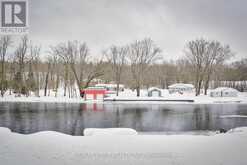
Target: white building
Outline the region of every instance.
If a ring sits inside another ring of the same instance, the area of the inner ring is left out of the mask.
[[[106,89],[108,91],[117,91],[117,84],[97,84],[94,86],[98,87],[102,87]],[[123,84],[119,84],[119,91],[124,91],[124,85]]]
[[[148,97],[161,97],[162,91],[161,93],[161,89],[154,87],[152,87],[148,89]]]
[[[182,92],[192,92],[194,88],[194,85],[190,84],[176,83],[178,84],[174,84],[169,86],[168,87],[170,93],[180,92],[184,93]]]
[[[217,88],[211,91],[210,94],[211,97],[237,97],[238,95],[238,91],[236,89],[225,87],[221,87]]]

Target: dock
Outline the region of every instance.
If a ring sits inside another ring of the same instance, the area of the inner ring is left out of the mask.
[[[142,98],[144,99],[140,98],[141,99],[131,98],[126,99],[124,98],[104,98],[104,101],[107,102],[190,102],[190,103],[195,101],[192,99],[154,99]]]

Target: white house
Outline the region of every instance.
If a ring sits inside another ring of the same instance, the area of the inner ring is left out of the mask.
[[[170,93],[181,92],[192,92],[194,88],[194,85],[190,84],[179,83],[175,84],[168,86],[168,88]]]
[[[162,91],[161,93],[161,89],[154,87],[152,87],[148,89],[148,97],[161,97]]]
[[[217,88],[211,91],[210,94],[211,97],[237,97],[238,95],[238,91],[236,89],[225,87],[221,87]]]

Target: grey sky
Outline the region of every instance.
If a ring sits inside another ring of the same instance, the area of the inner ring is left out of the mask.
[[[30,16],[30,36],[32,40],[43,45],[44,50],[48,45],[75,39],[87,42],[90,48],[91,54],[96,56],[104,49],[113,44],[125,44],[140,38],[149,37],[153,39],[158,46],[162,48],[165,59],[175,59],[181,56],[186,41],[202,37],[210,39],[216,39],[230,45],[237,54],[237,58],[247,57],[247,8],[246,10],[247,1],[243,0],[156,0],[75,0],[71,1],[67,0],[29,0],[30,6],[29,14]]]

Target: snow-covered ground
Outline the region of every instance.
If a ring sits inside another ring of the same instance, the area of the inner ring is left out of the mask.
[[[31,96],[27,97],[23,96],[19,97],[15,97],[14,95],[7,95],[9,96],[5,96],[2,98],[1,96],[0,101],[1,102],[40,102],[57,103],[61,102],[64,103],[81,103],[85,101],[83,99],[78,97],[78,98],[59,97],[49,96],[45,96],[47,97],[43,96],[39,97]]]
[[[31,95],[27,97],[23,95],[24,96],[19,97],[19,95],[17,98],[16,94],[13,94],[9,95],[9,91],[6,92],[4,96],[5,97],[0,97],[0,102],[40,102],[57,103],[79,103],[86,102],[79,96],[79,92],[77,91],[76,90],[73,97],[69,97],[68,92],[65,97],[63,88],[59,88],[57,94],[53,91],[48,89],[47,96],[44,96],[44,90],[40,90],[40,97],[35,96],[34,92],[33,94],[32,92]]]
[[[239,91],[238,97],[210,97],[209,95],[205,96],[206,95],[195,96],[195,93],[193,92],[181,94],[177,93],[171,94],[169,94],[168,90],[162,90],[162,95],[161,99],[160,97],[147,97],[147,90],[141,90],[141,97],[137,98],[136,96],[136,92],[126,89],[124,92],[120,92],[119,96],[118,97],[114,96],[109,97],[112,99],[116,98],[114,99],[118,100],[117,99],[125,100],[132,99],[137,99],[135,98],[142,100],[148,99],[151,100],[159,99],[172,100],[194,100],[194,104],[203,104],[222,103],[242,103],[246,104],[247,102],[247,93],[240,93]],[[165,102],[166,103],[175,103],[177,104],[179,102]],[[207,92],[210,93],[210,90]],[[164,102],[160,102],[160,103],[164,103]],[[183,103],[185,102],[180,102]]]
[[[154,100],[158,99],[175,100],[193,100],[195,101],[191,104],[203,104],[224,103],[242,103],[246,104],[247,102],[247,93],[240,93],[239,92],[238,97],[213,97],[202,95],[196,97],[194,93],[189,93],[179,94],[177,93],[173,94],[169,94],[168,90],[162,90],[162,98],[158,98],[152,97],[154,98],[147,97],[147,90],[141,90],[141,95],[140,97],[136,97],[136,92],[135,92],[131,90],[127,89],[123,92],[120,92],[119,96],[117,98],[114,94],[109,97],[112,99],[121,99],[125,100],[132,99],[138,99],[142,100],[149,99]],[[40,92],[41,93],[40,97],[36,97],[33,93],[32,95],[28,97],[24,96],[20,97],[16,97],[14,94],[10,95],[9,96],[7,91],[5,95],[4,97],[0,97],[0,102],[52,102],[50,103],[58,102],[73,103],[94,102],[102,102],[102,100],[92,101],[93,100],[88,100],[86,101],[80,97],[78,93],[75,93],[74,97],[70,98],[69,98],[68,94],[67,96],[63,96],[63,89],[59,89],[58,92],[57,97],[55,97],[55,92],[51,91],[49,92],[49,96],[43,96],[44,91],[43,93],[42,89]],[[158,102],[161,103],[167,103],[172,104],[170,103],[175,103],[177,104],[178,102]],[[180,103],[184,104],[184,102],[180,102]],[[139,102],[142,103],[144,102]]]
[[[10,132],[10,130],[5,128],[0,128],[0,164],[7,165],[18,165],[22,164],[29,165],[42,165],[46,164],[57,165],[69,165],[82,164],[91,165],[108,165],[112,164],[125,165],[125,164],[146,165],[150,164],[155,165],[240,165],[246,165],[247,163],[246,155],[247,151],[247,128],[237,128],[225,134],[217,134],[212,136],[192,135],[147,135],[125,136],[101,136],[75,137],[55,132],[44,132],[28,135],[23,135]]]

